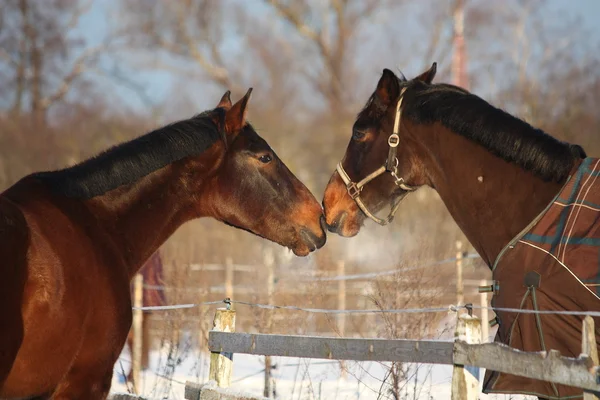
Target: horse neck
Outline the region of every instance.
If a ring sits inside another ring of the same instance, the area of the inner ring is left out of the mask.
[[[506,245],[542,212],[562,187],[563,183],[547,182],[527,171],[494,155],[485,148],[466,138],[451,131],[437,123],[429,126],[416,126],[411,129],[419,148],[420,156],[431,186],[437,191],[456,223],[487,264],[491,267],[502,249]]]
[[[187,169],[178,163],[174,163],[145,176],[134,183],[111,191],[88,201],[92,210],[117,247],[128,267],[130,277],[133,277],[155,251],[184,223],[194,218],[205,216],[200,207],[201,197],[190,193],[193,186],[193,193],[198,194],[204,187],[211,170],[201,171],[194,170],[193,182],[188,182],[183,171]]]

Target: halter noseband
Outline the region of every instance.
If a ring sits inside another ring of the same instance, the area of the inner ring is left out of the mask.
[[[401,90],[396,109],[396,113],[393,133],[389,136],[388,141],[389,149],[386,163],[357,183],[354,183],[344,169],[341,160],[337,165],[337,170],[341,178],[345,183],[349,195],[354,200],[365,215],[380,225],[384,226],[388,224],[392,221],[401,201],[408,192],[414,191],[419,187],[415,187],[407,185],[402,177],[398,177],[397,172],[398,165],[397,150],[399,143],[399,128],[402,110],[401,105],[406,87]],[[395,201],[387,218],[383,219],[377,217],[372,213],[368,209],[361,199],[360,194],[365,185],[377,177],[385,172],[389,172],[392,176],[396,185],[406,192]]]

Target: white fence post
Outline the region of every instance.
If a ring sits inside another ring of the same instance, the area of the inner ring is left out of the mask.
[[[346,302],[347,298],[346,291],[346,281],[343,277],[346,275],[345,264],[345,260],[339,260],[337,264],[337,275],[342,279],[338,280],[337,297],[337,302],[338,310],[346,310]],[[338,329],[340,337],[344,337],[346,333],[346,314],[342,313],[337,315]],[[345,380],[347,378],[346,363],[342,360],[340,360],[340,377]]]
[[[464,301],[463,273],[463,260],[462,241],[456,241],[456,248],[457,252],[456,253],[456,298],[457,306],[463,305]]]
[[[340,260],[337,264],[337,275],[343,279],[338,280],[338,292],[337,305],[339,310],[346,310],[346,281],[342,278],[345,274],[345,264],[344,260]],[[339,333],[341,337],[345,336],[346,315],[342,313],[337,315]]]
[[[589,315],[584,318],[582,328],[582,353],[587,354],[592,360],[594,365],[597,366],[599,365],[599,359],[595,333],[594,319]],[[591,393],[584,393],[583,400],[598,400],[598,397]]]
[[[488,308],[488,296],[487,292],[480,292],[481,319],[482,344],[488,342],[489,338],[489,325],[488,320],[489,316],[487,306]],[[484,287],[486,284],[486,280],[482,280],[480,283],[480,287]]]
[[[134,310],[133,313],[133,348],[131,349],[132,355],[132,375],[134,391],[138,394],[141,393],[142,387],[140,379],[140,375],[142,354],[142,348],[143,311],[138,309],[143,306],[143,277],[141,273],[137,273],[134,278],[134,307],[138,308]]]
[[[479,380],[480,370],[476,367],[460,365],[454,364],[453,369],[451,396],[451,400],[477,400],[479,397]],[[479,344],[481,341],[481,321],[476,317],[466,314],[459,314],[455,335],[455,339],[461,340],[469,344]]]
[[[229,387],[231,382],[231,377],[233,366],[233,353],[223,352],[212,352],[211,357],[209,375],[209,380],[213,380],[216,381],[218,387]],[[213,330],[223,332],[235,332],[235,320],[236,314],[234,310],[219,308],[216,311],[213,323]]]
[[[225,297],[232,299],[234,298],[234,268],[233,261],[231,257],[227,257],[225,261],[225,270],[224,268],[225,276],[225,280],[224,284],[225,288]]]

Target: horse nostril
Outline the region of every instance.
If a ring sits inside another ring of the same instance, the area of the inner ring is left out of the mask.
[[[321,228],[324,233],[327,232],[327,225],[326,220],[324,216],[325,215],[321,215],[320,220],[320,226]]]
[[[344,222],[347,217],[347,212],[341,212],[332,222],[332,223],[327,225],[327,229],[331,232],[334,233],[338,233],[340,228],[342,227]]]

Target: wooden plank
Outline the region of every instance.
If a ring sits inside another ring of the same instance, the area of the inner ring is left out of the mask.
[[[147,398],[145,397],[127,393],[112,393],[114,394],[110,394],[107,398],[107,400],[147,400]]]
[[[191,271],[200,271],[204,272],[213,271],[221,271],[225,268],[225,264],[197,264],[193,263],[188,265]],[[235,272],[249,272],[254,273],[259,270],[260,266],[256,265],[248,265],[232,264],[232,267]]]
[[[454,361],[458,364],[475,366],[514,375],[572,386],[594,391],[600,391],[600,385],[597,381],[600,371],[599,367],[593,366],[593,362],[590,357],[583,355],[577,358],[562,357],[558,351],[528,353],[520,351],[499,343],[488,343],[476,345],[471,345],[458,339],[455,343]]]
[[[237,390],[235,392],[230,389],[224,388],[219,388],[214,381],[210,381],[204,384],[199,384],[194,382],[186,381],[184,398],[187,400],[267,400],[267,398],[244,393]]]
[[[453,342],[418,340],[357,339],[326,337],[233,333],[210,331],[209,336],[209,349],[213,352],[225,352],[261,355],[324,359],[367,361],[413,362],[443,364],[452,365]]]
[[[590,316],[586,316],[583,321],[582,328],[582,353],[589,356],[596,367],[599,363],[598,351],[595,333],[594,319]],[[592,393],[584,393],[584,400],[599,400],[599,397]]]

